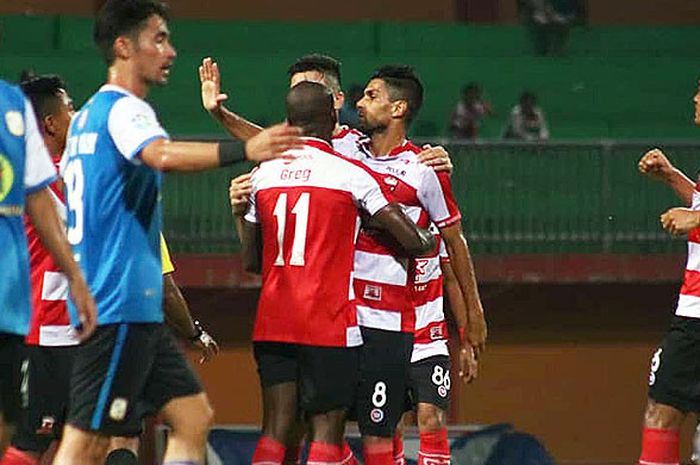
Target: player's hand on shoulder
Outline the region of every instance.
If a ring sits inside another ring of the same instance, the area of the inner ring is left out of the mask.
[[[231,179],[229,190],[229,196],[233,214],[239,216],[245,214],[247,209],[250,196],[252,192],[252,177],[253,171],[249,173],[243,174]]]
[[[665,179],[675,168],[661,149],[655,148],[645,153],[638,162],[638,169],[641,173],[646,174],[658,179]]]
[[[223,102],[228,99],[228,95],[220,92],[220,74],[217,63],[212,58],[208,57],[202,60],[202,63],[199,67],[199,75],[201,86],[201,95],[203,107],[209,112],[214,113],[219,111]]]
[[[664,229],[668,232],[674,235],[682,235],[687,233],[696,228],[700,227],[700,211],[695,211],[691,209],[682,207],[677,207],[668,210],[660,216],[660,221]]]
[[[282,123],[265,129],[247,141],[245,149],[247,158],[252,161],[263,161],[279,157],[289,150],[302,147],[304,142],[301,140],[302,132],[300,128],[292,126],[286,123]]]
[[[80,340],[83,341],[87,339],[91,336],[95,329],[97,321],[97,313],[96,304],[93,297],[90,292],[87,284],[82,275],[70,280],[70,290],[71,298],[77,309],[78,318],[80,323],[77,329]]]
[[[423,150],[417,155],[418,160],[422,163],[430,167],[439,172],[444,171],[450,174],[453,172],[454,167],[448,152],[441,146],[436,146],[426,145],[422,146]]]

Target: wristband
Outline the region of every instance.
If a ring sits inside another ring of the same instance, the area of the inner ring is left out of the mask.
[[[240,142],[234,141],[224,141],[218,143],[218,148],[219,166],[222,167],[229,166],[235,163],[245,161],[245,153]]]

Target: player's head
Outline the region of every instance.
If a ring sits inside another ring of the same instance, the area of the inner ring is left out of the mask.
[[[291,88],[300,82],[307,81],[320,83],[326,86],[333,92],[334,101],[334,105],[337,111],[343,106],[345,99],[344,95],[341,89],[341,63],[337,60],[329,56],[320,54],[310,54],[302,56],[298,59],[288,68],[288,74]]]
[[[694,121],[697,126],[700,126],[700,81],[698,81],[698,89],[694,97],[695,109],[695,116]]]
[[[69,125],[74,112],[73,102],[67,92],[65,84],[58,75],[46,75],[36,76],[24,74],[20,86],[27,97],[31,102],[36,114],[39,127],[45,139],[49,137],[54,143],[52,148],[61,151],[65,148],[66,137]]]
[[[167,83],[170,70],[176,55],[175,49],[170,42],[170,34],[167,23],[168,13],[166,6],[162,2],[151,0],[107,0],[98,13],[93,32],[93,38],[108,65],[127,64],[135,77],[149,85],[153,84],[162,85]]]
[[[423,98],[423,87],[412,67],[404,65],[388,65],[377,69],[371,77],[364,90],[364,95],[357,103],[358,113],[361,129],[368,134],[385,131],[392,123],[401,122],[407,127],[414,119],[421,107]]]
[[[304,136],[317,137],[330,142],[336,123],[336,112],[333,105],[333,93],[329,88],[322,84],[314,82],[304,81],[292,87],[286,96],[286,111],[289,124],[302,128]]]

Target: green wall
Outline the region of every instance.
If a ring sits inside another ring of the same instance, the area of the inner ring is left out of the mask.
[[[277,23],[174,20],[171,25],[179,54],[169,87],[154,90],[150,96],[170,133],[180,135],[221,134],[200,107],[196,69],[202,57],[211,54],[221,63],[224,89],[231,95],[231,107],[261,123],[271,123],[283,119],[281,103],[286,89],[286,68],[297,56],[312,51],[330,53],[343,61],[345,87],[354,82],[363,83],[374,66],[389,62],[413,63],[426,83],[426,103],[413,128],[414,136],[444,136],[446,121],[462,86],[466,81],[479,80],[498,115],[484,123],[483,137],[497,137],[512,105],[524,88],[535,90],[549,119],[553,138],[694,138],[691,100],[700,72],[698,57],[700,28],[604,28],[574,29],[568,58],[541,58],[532,55],[526,29],[519,27],[376,23]],[[0,76],[13,80],[23,68],[32,68],[39,72],[58,72],[65,77],[78,104],[100,86],[106,71],[91,42],[91,19],[71,17],[12,17],[0,17]]]

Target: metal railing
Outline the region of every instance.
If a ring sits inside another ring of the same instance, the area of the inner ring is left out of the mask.
[[[463,212],[463,225],[472,249],[476,253],[502,254],[523,253],[663,253],[683,252],[684,240],[672,239],[659,228],[659,215],[669,207],[680,205],[680,201],[667,186],[644,177],[637,172],[637,162],[643,153],[655,145],[644,142],[594,141],[593,142],[521,143],[492,142],[474,143],[444,141],[456,167],[452,176],[454,192]],[[192,175],[170,174],[166,176],[163,201],[165,209],[164,232],[175,252],[210,253],[227,253],[239,250],[228,203],[228,180],[250,166],[240,166],[233,169]],[[689,142],[656,143],[665,150],[675,164],[694,179],[700,160],[700,145]]]

